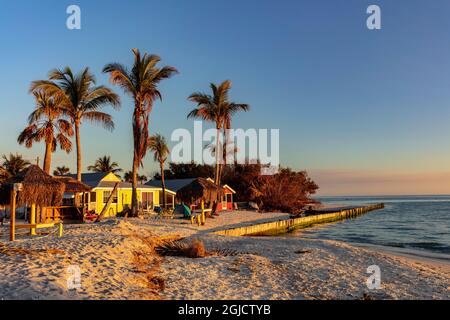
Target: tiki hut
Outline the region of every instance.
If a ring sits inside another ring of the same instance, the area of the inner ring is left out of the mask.
[[[92,188],[89,186],[71,177],[67,176],[55,176],[52,178],[65,184],[65,192],[68,193],[83,193],[90,192]]]
[[[62,182],[65,186],[65,194],[62,205],[61,207],[51,207],[46,209],[46,220],[56,222],[62,221],[67,222],[82,222],[84,219],[84,211],[86,208],[87,195],[92,189],[91,187],[69,176],[56,176],[52,179]],[[73,194],[73,197],[68,197],[68,194]]]
[[[17,202],[17,206],[35,205],[39,207],[56,206],[61,204],[65,190],[65,184],[62,182],[54,179],[43,171],[36,165],[30,165],[28,168],[17,175],[6,180],[0,187],[0,204],[9,205],[11,197],[11,192],[15,184],[21,184],[21,188],[18,193]]]
[[[177,198],[183,202],[189,204],[198,203],[202,201],[206,203],[216,201],[222,194],[222,188],[218,187],[212,182],[204,178],[197,178],[189,184],[185,186],[177,191]]]

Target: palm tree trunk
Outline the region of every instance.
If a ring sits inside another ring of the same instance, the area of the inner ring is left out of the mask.
[[[81,181],[82,161],[81,152],[80,133],[80,122],[81,121],[77,120],[75,122],[75,127],[76,143],[77,163],[77,180],[80,181]]]
[[[142,104],[140,100],[136,98],[135,102],[135,106],[133,114],[133,142],[134,150],[133,157],[132,180],[132,195],[131,216],[134,217],[138,216],[138,210],[137,187],[138,171],[140,164],[140,154],[141,142],[141,118]]]
[[[216,147],[215,153],[216,155],[216,159],[215,178],[215,183],[218,187],[220,184],[220,176],[219,178],[220,172],[220,156],[221,152],[219,152],[221,148],[220,147],[219,145],[220,141],[220,127],[217,127]]]
[[[225,126],[223,130],[224,132],[224,143],[221,152],[223,162],[219,165],[219,177],[218,181],[219,181],[218,185],[220,186],[222,179],[223,171],[227,164],[227,150],[229,137],[228,139],[228,133],[226,128]]]
[[[50,174],[51,161],[52,155],[52,143],[46,143],[45,153],[43,167],[43,171],[48,174]]]
[[[132,197],[131,212],[131,216],[135,218],[138,214],[138,210],[137,189],[137,182],[138,168],[139,164],[136,155],[136,153],[133,158],[132,179]]]
[[[165,181],[164,166],[164,162],[161,162],[160,165],[161,173],[162,185],[163,203],[163,208],[166,209],[166,190]]]

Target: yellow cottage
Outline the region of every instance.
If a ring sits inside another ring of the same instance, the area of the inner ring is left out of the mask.
[[[127,208],[131,208],[132,192],[132,184],[127,182],[122,182],[121,179],[112,173],[87,173],[82,175],[82,182],[93,188],[85,200],[88,206],[88,211],[95,211],[98,215],[102,211],[108,200],[113,190],[116,183],[119,183],[117,191],[112,203],[105,216],[113,216]],[[138,184],[137,191],[137,195],[139,207],[146,211],[151,211],[156,207],[162,206],[162,188],[155,187],[146,185]],[[176,192],[166,189],[166,206],[170,208],[174,208]]]

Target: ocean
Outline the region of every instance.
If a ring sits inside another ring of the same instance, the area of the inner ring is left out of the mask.
[[[360,205],[383,202],[386,208],[367,213],[357,218],[295,231],[292,236],[344,241],[352,244],[366,246],[377,247],[388,251],[442,260],[450,262],[450,196],[379,196],[375,197],[317,197],[323,204]]]

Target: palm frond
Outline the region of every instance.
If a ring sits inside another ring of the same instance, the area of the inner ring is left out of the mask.
[[[83,113],[82,118],[87,120],[93,123],[101,124],[105,129],[112,131],[114,128],[114,123],[112,119],[112,116],[106,113],[97,111],[91,111]]]
[[[112,63],[105,66],[102,73],[110,73],[110,82],[113,84],[118,85],[126,92],[135,96],[136,92],[136,87],[134,84],[126,67],[121,64],[117,63]]]

